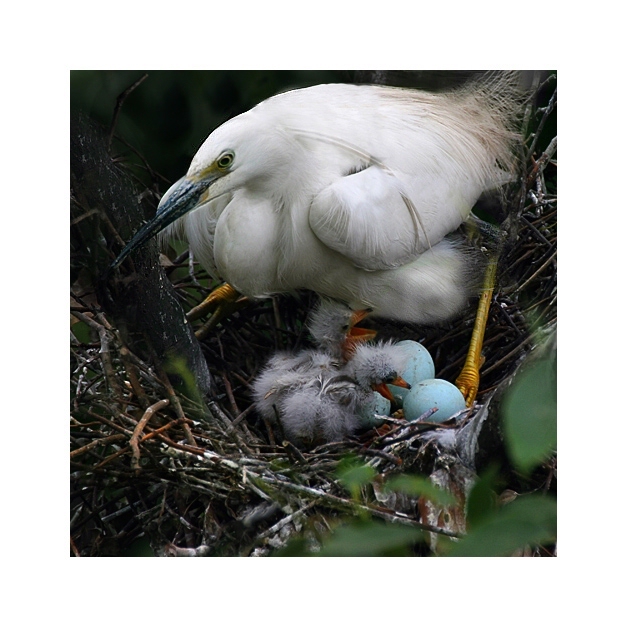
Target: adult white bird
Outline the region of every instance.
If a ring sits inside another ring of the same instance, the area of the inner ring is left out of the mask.
[[[513,170],[513,145],[519,138],[514,126],[519,107],[513,72],[495,74],[454,91],[436,94],[383,86],[331,84],[293,90],[273,97],[215,129],[196,153],[186,176],[173,185],[161,200],[156,217],[137,233],[111,266],[115,268],[137,247],[168,225],[170,234],[186,238],[194,255],[214,278],[224,280],[242,295],[257,298],[302,288],[345,302],[355,310],[370,308],[373,315],[420,324],[448,319],[466,304],[474,266],[465,248],[446,238],[467,219],[480,194],[505,182]]]

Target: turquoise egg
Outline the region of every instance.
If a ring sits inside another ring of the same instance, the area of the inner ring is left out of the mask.
[[[427,349],[417,342],[410,340],[402,340],[395,344],[395,346],[402,347],[409,356],[407,364],[405,369],[401,375],[404,380],[412,386],[426,379],[433,379],[435,375],[435,369],[433,360]],[[402,405],[405,398],[409,390],[397,386],[389,385],[389,389],[392,394],[399,405]]]
[[[458,388],[448,381],[432,378],[420,382],[413,386],[405,398],[403,404],[403,410],[405,418],[410,421],[415,420],[431,408],[437,407],[438,411],[428,418],[428,422],[444,422],[453,415],[466,407],[465,399]]]
[[[375,414],[385,416],[390,415],[391,407],[391,402],[382,396],[377,392],[373,392],[371,402],[364,406],[359,415],[361,426],[365,428],[370,428],[379,426],[384,423],[382,419],[375,418]]]

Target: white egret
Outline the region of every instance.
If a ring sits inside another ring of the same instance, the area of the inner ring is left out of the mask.
[[[370,309],[373,316],[416,323],[442,322],[460,311],[477,285],[476,254],[449,237],[466,219],[481,194],[506,182],[514,170],[513,147],[519,139],[515,126],[520,107],[515,73],[498,73],[451,92],[434,93],[385,86],[328,84],[285,92],[269,99],[215,129],[198,150],[187,173],[165,193],[155,217],[138,232],[111,265],[117,268],[134,249],[171,224],[167,234],[188,240],[191,252],[214,278],[228,282],[218,296],[231,297],[237,292],[253,299],[302,288],[345,302],[354,310]]]

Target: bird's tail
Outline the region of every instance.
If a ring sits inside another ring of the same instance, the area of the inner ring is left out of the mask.
[[[516,71],[489,71],[450,94],[458,100],[470,119],[474,120],[473,128],[469,129],[488,150],[495,160],[503,174],[503,183],[517,171],[522,143],[522,123],[525,106],[531,94],[527,86],[529,82],[526,72]]]

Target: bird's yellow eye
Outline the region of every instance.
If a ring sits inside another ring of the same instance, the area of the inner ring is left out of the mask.
[[[217,159],[217,165],[220,170],[225,170],[229,168],[232,164],[234,159],[234,154],[230,152],[226,152]]]

